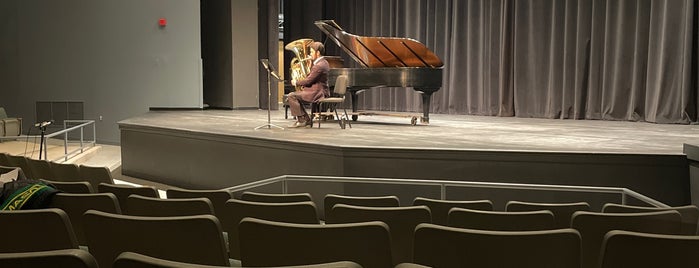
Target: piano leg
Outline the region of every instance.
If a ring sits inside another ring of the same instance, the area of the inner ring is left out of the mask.
[[[429,124],[429,115],[431,100],[431,98],[433,91],[419,91],[422,95],[422,100],[423,116],[421,119],[421,123]]]
[[[357,113],[358,97],[357,92],[359,91],[352,90],[350,91],[351,95],[352,114],[352,119],[353,121],[357,121],[358,117]]]

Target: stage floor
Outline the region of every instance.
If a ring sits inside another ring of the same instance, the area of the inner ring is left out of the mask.
[[[271,111],[271,122],[286,129],[253,129],[267,123],[267,110],[205,110],[200,111],[151,111],[143,115],[124,120],[119,123],[144,127],[174,129],[187,132],[239,136],[261,139],[283,140],[321,145],[352,147],[458,150],[580,153],[610,153],[662,155],[667,154],[683,154],[683,143],[699,144],[699,125],[679,125],[616,121],[547,119],[431,114],[430,125],[418,124],[414,126],[410,124],[410,118],[378,116],[364,116],[352,124],[352,128],[341,129],[336,121],[324,121],[319,130],[317,122],[313,128],[287,128],[294,120],[284,118],[284,110]]]

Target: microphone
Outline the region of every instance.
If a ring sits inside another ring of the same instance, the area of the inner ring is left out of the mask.
[[[33,125],[36,127],[44,127],[49,125],[53,123],[53,120],[49,121],[39,122]]]

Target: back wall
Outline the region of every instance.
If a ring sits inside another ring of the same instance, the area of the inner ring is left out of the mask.
[[[96,120],[98,143],[118,144],[120,140],[116,122],[148,111],[149,107],[202,108],[200,18],[200,0],[64,0],[60,1],[44,0],[2,0],[0,4],[0,93],[0,106],[6,107],[10,116],[24,117],[25,130],[36,121],[35,108],[36,101],[84,101],[84,118]],[[167,18],[167,27],[158,26],[158,18]]]

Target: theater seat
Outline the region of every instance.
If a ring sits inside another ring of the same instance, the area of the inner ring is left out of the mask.
[[[92,255],[85,250],[77,249],[64,249],[62,250],[58,250],[31,252],[13,253],[0,253],[0,267],[41,267],[64,268],[97,268],[98,266],[96,261]]]
[[[227,266],[216,266],[202,265],[172,261],[155,258],[140,254],[129,252],[124,252],[117,257],[112,267],[115,268],[216,268],[229,267]],[[296,266],[284,266],[284,268],[361,268],[361,266],[353,262],[346,261],[337,262]]]
[[[580,268],[580,235],[575,229],[563,229],[540,231],[490,231],[456,228],[430,224],[419,224],[415,231],[414,263],[435,267],[535,267]]]
[[[22,118],[9,118],[4,108],[0,106],[0,136],[20,136],[22,129]]]
[[[241,258],[242,265],[261,267],[270,266],[301,265],[309,263],[320,263],[340,261],[353,261],[367,268],[379,268],[392,267],[390,239],[388,227],[385,223],[373,221],[373,222],[341,224],[298,224],[274,222],[251,218],[245,218],[239,223]]]
[[[605,236],[600,268],[625,267],[699,267],[699,259],[696,255],[699,250],[699,236],[675,235],[652,234],[616,230],[608,232]]]

